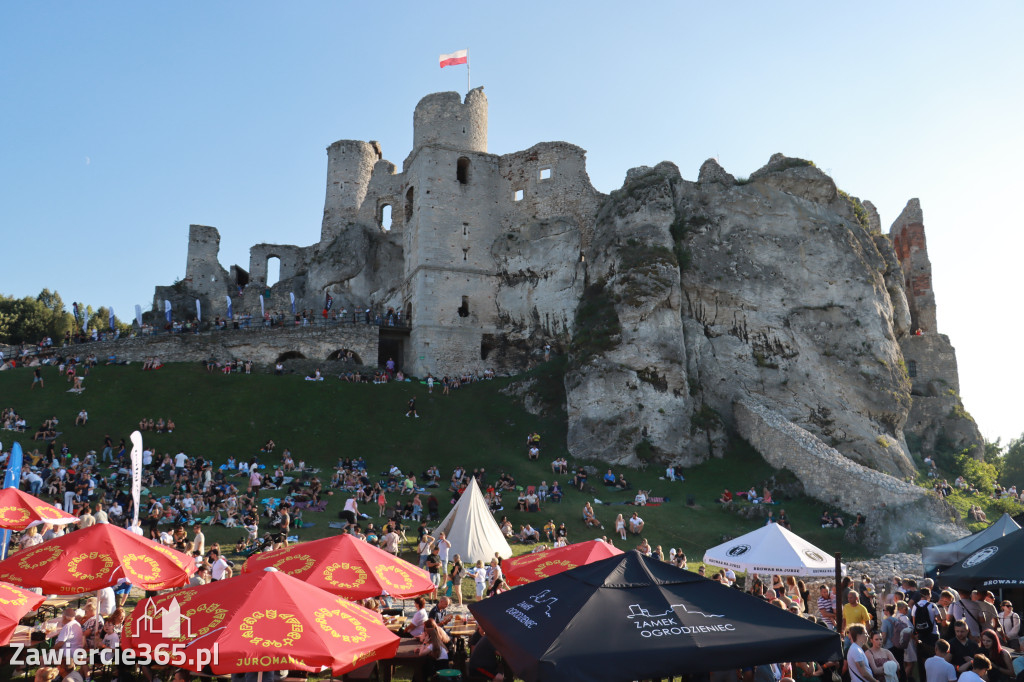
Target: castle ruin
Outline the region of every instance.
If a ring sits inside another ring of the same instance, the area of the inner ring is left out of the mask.
[[[164,299],[171,300],[176,310],[193,310],[192,297],[200,300],[206,317],[226,316],[228,296],[235,311],[259,312],[259,296],[265,296],[265,309],[291,312],[290,293],[295,295],[297,309],[321,310],[328,294],[337,309],[399,311],[409,327],[381,330],[381,355],[394,356],[408,372],[417,375],[525,367],[528,354],[549,342],[562,347],[568,338],[583,281],[583,256],[602,195],[593,188],[586,171],[584,149],[562,142],[540,143],[524,151],[498,156],[487,151],[488,102],[482,88],[475,88],[463,99],[455,92],[429,94],[418,103],[413,116],[414,144],[400,171],[384,158],[379,143],[342,140],[329,145],[326,193],[320,242],[309,246],[258,244],[251,248],[248,270],[233,264],[228,272],[218,261],[220,235],[214,227],[191,225],[184,286],[157,288],[153,310],[161,311]],[[570,267],[548,272],[526,252],[552,235],[571,235],[543,256],[564,259]],[[280,281],[267,288],[268,260],[280,258]]]

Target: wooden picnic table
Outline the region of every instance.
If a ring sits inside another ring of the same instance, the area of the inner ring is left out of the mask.
[[[382,682],[392,682],[394,668],[406,666],[413,668],[412,682],[425,682],[425,666],[431,656],[419,654],[421,643],[415,639],[403,641],[399,646],[395,657],[378,661]]]

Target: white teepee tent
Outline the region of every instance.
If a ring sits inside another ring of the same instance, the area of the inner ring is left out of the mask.
[[[464,564],[468,566],[480,559],[487,563],[498,553],[503,559],[512,556],[512,551],[489,510],[486,501],[475,480],[471,478],[469,485],[454,507],[435,530],[434,536],[443,531],[452,545],[449,556],[460,555]]]

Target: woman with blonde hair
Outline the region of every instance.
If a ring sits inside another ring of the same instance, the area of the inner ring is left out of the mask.
[[[800,610],[803,611],[803,603],[802,598],[795,576],[790,575],[785,578],[785,595],[794,603],[801,607]]]
[[[625,524],[625,521],[621,513],[617,515],[615,522],[615,530],[620,536],[623,541],[627,540]]]

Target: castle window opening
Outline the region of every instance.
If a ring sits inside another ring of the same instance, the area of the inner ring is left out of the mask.
[[[393,217],[393,207],[389,204],[385,204],[381,206],[380,217],[380,228],[386,231],[390,231],[392,227]]]
[[[272,256],[267,259],[266,273],[266,286],[271,287],[278,283],[280,279],[280,257]]]
[[[550,167],[540,168],[539,176],[539,180],[543,181],[551,179],[552,175],[552,170]]]
[[[514,191],[513,199],[516,202],[523,200],[525,192],[521,189]]]
[[[410,187],[406,194],[405,217],[407,223],[412,220],[414,205],[414,188]]]
[[[457,311],[459,316],[464,318],[469,316],[469,302],[467,296],[462,296],[461,301],[461,305]]]
[[[917,377],[917,365],[916,361],[908,360],[906,364],[907,364],[907,370],[909,378],[913,378]]]
[[[464,157],[460,157],[457,161],[457,178],[459,183],[464,185],[469,184],[469,170],[470,162],[468,158]]]

